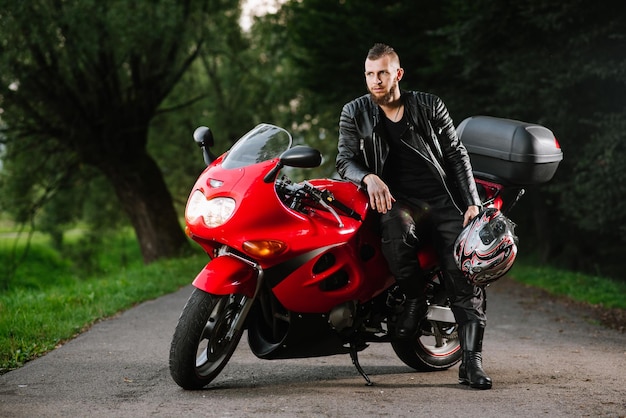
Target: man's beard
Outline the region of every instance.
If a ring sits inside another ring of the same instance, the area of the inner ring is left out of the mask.
[[[398,86],[397,82],[394,82],[389,92],[382,96],[375,96],[370,90],[370,96],[372,100],[375,104],[385,106],[390,104],[393,102],[395,93]]]

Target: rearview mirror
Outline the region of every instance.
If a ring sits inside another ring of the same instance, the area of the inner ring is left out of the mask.
[[[214,144],[214,139],[211,131],[208,127],[200,126],[194,131],[193,136],[195,142],[201,147],[212,147]]]
[[[321,153],[316,149],[306,146],[296,146],[283,152],[279,158],[279,161],[274,168],[267,173],[264,178],[264,182],[268,183],[273,181],[275,177],[282,167],[286,166],[302,168],[311,168],[318,167],[322,161]]]
[[[193,134],[194,141],[202,148],[204,162],[208,165],[216,159],[215,155],[208,149],[214,145],[214,140],[212,132],[209,128],[204,126],[199,126],[201,127],[196,128]]]
[[[282,153],[280,157],[280,163],[285,166],[304,168],[311,168],[318,167],[322,161],[321,153],[316,149],[306,146],[296,146]]]

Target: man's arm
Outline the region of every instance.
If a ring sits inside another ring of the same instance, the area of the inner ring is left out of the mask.
[[[442,150],[450,171],[449,175],[453,176],[464,202],[469,207],[474,206],[481,207],[481,202],[477,190],[468,153],[458,136],[452,120],[446,107],[442,100],[435,96],[433,111],[433,128],[442,130],[439,137]]]
[[[348,103],[343,108],[341,113],[339,125],[338,154],[336,160],[336,168],[339,175],[344,179],[351,181],[360,186],[364,186],[363,180],[365,176],[371,173],[366,165],[360,149],[360,136],[357,131],[352,109],[353,103]]]
[[[336,165],[337,171],[341,177],[365,188],[368,194],[370,201],[370,206],[379,212],[384,213],[391,209],[391,205],[395,200],[391,194],[388,187],[379,176],[371,172],[367,166],[360,147],[361,136],[358,133],[353,115],[355,103],[352,102],[344,106],[340,117],[338,147],[338,153],[336,161]]]
[[[385,182],[375,174],[369,174],[364,177],[363,182],[366,186],[367,191],[370,199],[370,204],[372,208],[380,213],[385,213],[392,208],[392,205],[395,200]]]

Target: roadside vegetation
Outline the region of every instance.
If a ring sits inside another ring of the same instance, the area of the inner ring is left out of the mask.
[[[566,297],[572,300],[605,308],[626,310],[626,282],[595,275],[584,274],[579,272],[568,271],[537,263],[531,260],[518,260],[509,274],[510,277],[519,282],[543,289],[553,295]]]
[[[0,291],[0,374],[21,366],[26,362],[42,355],[88,329],[95,322],[110,317],[139,303],[172,292],[190,283],[205,262],[205,256],[198,254],[183,258],[158,261],[147,266],[143,264],[139,247],[130,230],[101,240],[96,246],[89,247],[82,238],[65,246],[62,252],[53,249],[43,236],[34,236],[26,253],[24,243],[15,244],[15,239],[0,238],[0,264],[2,268],[3,287]],[[16,261],[20,262],[13,271],[7,271]],[[66,258],[68,253],[73,255],[71,259]]]
[[[97,321],[108,318],[137,304],[175,291],[191,282],[206,260],[200,252],[188,257],[155,262],[147,266],[143,264],[139,247],[130,229],[87,245],[89,239],[79,233],[60,250],[53,249],[45,236],[35,234],[32,238],[27,253],[25,245],[6,232],[0,240],[0,262],[3,267],[4,286],[0,291],[0,374],[19,367],[26,362],[42,355],[85,331]],[[566,296],[574,300],[610,308],[626,309],[626,284],[601,277],[569,272],[549,267],[539,267],[531,261],[519,260],[509,275],[517,281],[542,288],[553,294]],[[6,270],[16,261],[20,261],[13,273]]]

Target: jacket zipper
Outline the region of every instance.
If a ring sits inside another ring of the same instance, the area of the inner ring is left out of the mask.
[[[374,172],[377,175],[382,175],[382,171],[379,171],[378,163],[380,159],[378,155],[379,143],[376,132],[372,132],[372,144]],[[367,153],[365,147],[365,139],[361,137],[360,141],[361,149],[362,154],[363,152],[363,157],[367,166],[370,166],[370,164],[367,157]],[[376,126],[378,122],[375,113],[372,117],[372,126]]]
[[[424,155],[416,148],[407,143],[404,139],[401,139],[401,142],[405,144],[408,148],[413,150],[415,152],[428,163],[433,166],[438,173],[444,187],[453,204],[462,215],[463,211],[459,208],[445,180],[445,176],[442,172],[442,169],[432,161]],[[413,130],[413,128],[411,125],[410,129]]]
[[[360,140],[360,148],[361,152],[363,155],[364,160],[367,166],[370,166],[367,156],[367,153],[365,149],[365,140],[366,139],[362,138]]]

